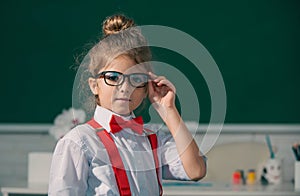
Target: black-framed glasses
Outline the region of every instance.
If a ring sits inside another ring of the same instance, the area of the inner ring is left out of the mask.
[[[144,73],[139,73],[125,74],[115,71],[103,71],[95,76],[95,78],[104,78],[104,80],[107,85],[114,86],[118,86],[123,84],[125,80],[126,76],[127,77],[129,82],[133,87],[137,88],[141,88],[146,86],[148,82],[149,78],[149,75]]]

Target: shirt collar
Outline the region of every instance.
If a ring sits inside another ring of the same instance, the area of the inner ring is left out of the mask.
[[[97,104],[94,115],[94,119],[106,130],[109,132],[110,132],[110,128],[109,123],[113,114],[114,115],[121,117],[125,120],[128,120],[134,118],[135,116],[132,112],[131,115],[127,116],[122,116],[107,109],[98,105]]]

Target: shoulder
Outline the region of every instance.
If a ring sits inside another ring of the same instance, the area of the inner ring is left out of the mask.
[[[87,124],[82,124],[77,126],[72,129],[64,136],[58,141],[55,149],[56,153],[56,154],[60,154],[64,152],[70,152],[77,153],[81,152],[85,154],[85,156],[89,158],[89,159],[93,158],[102,147],[103,146],[98,137],[95,130],[89,125]]]
[[[64,136],[58,141],[58,144],[72,145],[73,146],[78,148],[78,147],[85,151],[91,150],[93,147],[98,145],[99,147],[99,140],[94,129],[89,125],[85,123],[86,124],[82,124],[78,125],[72,129]]]
[[[61,140],[70,140],[76,143],[81,143],[86,137],[90,137],[94,135],[94,130],[87,124],[80,124],[82,125],[78,125],[69,131]]]

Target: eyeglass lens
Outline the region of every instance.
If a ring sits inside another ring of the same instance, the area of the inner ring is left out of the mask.
[[[139,73],[135,73],[126,75],[118,72],[105,72],[104,74],[104,78],[105,82],[109,85],[115,86],[123,84],[125,77],[128,77],[129,79],[129,83],[134,87],[145,87],[148,81],[148,76],[147,74]]]

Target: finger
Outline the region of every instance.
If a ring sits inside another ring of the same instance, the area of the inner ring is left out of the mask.
[[[155,73],[149,72],[148,73],[149,75],[152,80],[153,80],[158,77],[156,76],[158,75],[153,74]]]
[[[156,87],[168,86],[173,92],[176,92],[176,88],[175,87],[170,81],[165,78],[167,77],[162,76],[158,76],[151,72],[149,72],[149,74],[152,80],[155,84]]]
[[[168,80],[166,79],[159,81],[157,84],[158,87],[166,86],[171,90],[175,92],[176,90],[175,86]]]
[[[162,77],[159,77],[151,72],[149,72],[149,77],[150,75],[149,82],[149,83],[153,83],[154,87],[155,87],[159,86],[157,84],[161,79],[162,81]]]
[[[154,82],[158,83],[163,80],[168,80],[163,76],[158,76],[155,80],[154,78]]]
[[[167,86],[171,83],[166,79],[162,79],[156,82],[156,83],[158,86],[167,85]]]
[[[154,82],[150,81],[149,83],[148,81],[149,94],[151,94],[151,95],[155,93],[156,91],[157,93],[157,86]]]
[[[153,83],[154,82],[157,86],[159,82],[160,83],[162,84],[165,83],[160,81],[163,81],[168,80],[163,76],[157,76],[157,77],[152,79]]]
[[[153,74],[155,73],[149,72],[148,73],[150,77],[149,80],[152,81],[154,81],[157,77],[157,75]]]
[[[158,76],[154,74],[151,72],[149,72],[149,74],[151,81],[158,82],[161,80],[166,79],[164,76]]]

